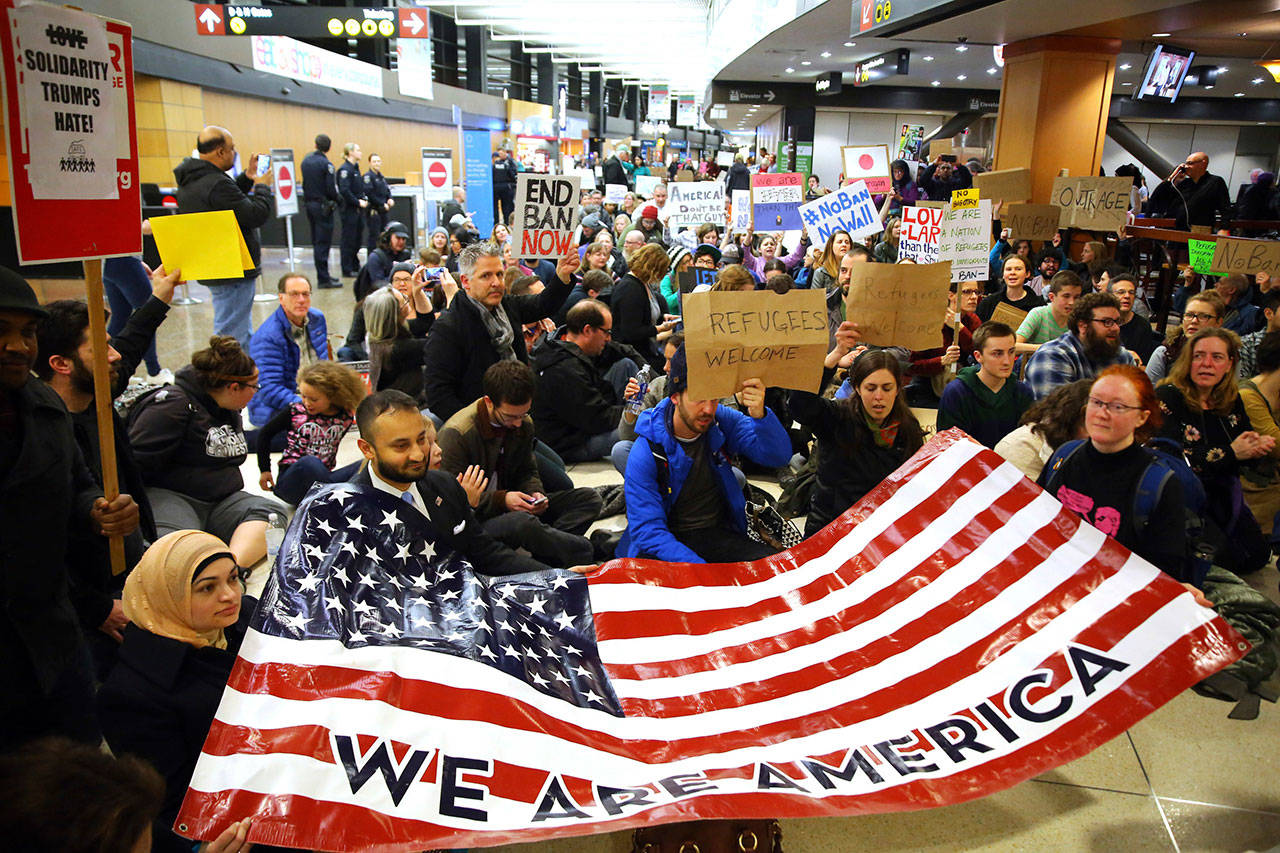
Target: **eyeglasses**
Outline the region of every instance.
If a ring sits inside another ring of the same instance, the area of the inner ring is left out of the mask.
[[[1135,410],[1141,409],[1141,406],[1132,406],[1120,403],[1104,401],[1093,397],[1088,397],[1088,405],[1095,409],[1104,409],[1114,415],[1122,415]]]
[[[241,382],[240,384],[241,386],[254,389],[255,391],[260,389],[260,384],[256,383]]]
[[[606,337],[612,338],[612,328],[597,327],[601,332],[605,334]]]
[[[1107,318],[1090,318],[1090,322],[1101,323],[1106,329],[1116,328],[1122,324],[1118,318],[1105,317]]]
[[[1198,312],[1184,312],[1183,317],[1184,320],[1190,319],[1203,322],[1218,319],[1218,315],[1214,314]]]

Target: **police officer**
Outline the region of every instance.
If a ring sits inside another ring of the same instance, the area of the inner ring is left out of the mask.
[[[358,251],[361,245],[361,229],[365,212],[369,204],[365,196],[364,184],[359,167],[359,163],[362,153],[358,143],[346,143],[344,147],[344,162],[338,169],[336,174],[342,226],[340,253],[343,277],[356,277],[361,266],[358,257]]]
[[[370,154],[369,169],[363,177],[365,195],[368,202],[366,229],[367,227],[366,247],[369,253],[373,252],[379,237],[386,228],[391,204],[391,192],[388,184],[381,171],[382,160],[379,154]]]
[[[504,143],[497,152],[493,164],[493,182],[495,223],[510,224],[515,204],[515,196],[518,170],[515,161],[511,158],[508,146]]]
[[[338,197],[335,181],[335,168],[326,155],[331,146],[331,139],[325,134],[318,134],[315,139],[316,149],[304,158],[301,165],[303,195],[312,238],[317,285],[320,289],[341,287],[341,281],[330,276],[328,263],[333,231],[333,213],[337,205]]]

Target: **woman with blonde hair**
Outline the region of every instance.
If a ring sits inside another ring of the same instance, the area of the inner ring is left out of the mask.
[[[823,248],[816,258],[812,278],[812,288],[828,293],[838,286],[840,264],[844,256],[853,247],[853,240],[847,231],[837,229],[829,236]]]
[[[724,292],[732,292],[751,291],[755,289],[755,281],[745,267],[737,264],[731,264],[720,270],[715,283],[709,290]]]
[[[876,245],[873,254],[876,261],[883,263],[896,263],[898,259],[899,243],[902,217],[894,215],[889,217],[886,223],[885,228],[880,240]]]

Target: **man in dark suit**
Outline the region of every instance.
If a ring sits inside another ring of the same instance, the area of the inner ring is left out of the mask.
[[[412,506],[424,514],[436,535],[436,541],[454,550],[483,574],[506,575],[550,569],[545,564],[515,552],[487,534],[471,509],[467,492],[460,483],[465,475],[455,478],[444,470],[428,470],[434,444],[427,420],[420,412],[413,398],[400,391],[384,390],[366,397],[357,408],[356,418],[360,433],[358,447],[369,463],[352,482],[380,490]],[[580,572],[587,567],[573,567]]]

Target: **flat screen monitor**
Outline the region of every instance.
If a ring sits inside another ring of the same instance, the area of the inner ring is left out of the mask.
[[[1135,100],[1148,99],[1166,101],[1171,104],[1176,101],[1196,53],[1192,50],[1165,45],[1158,45],[1148,58],[1141,83],[1136,89],[1133,96]]]

